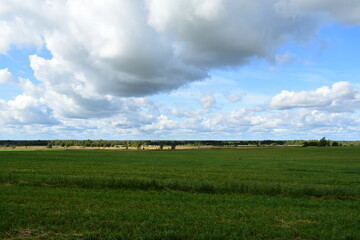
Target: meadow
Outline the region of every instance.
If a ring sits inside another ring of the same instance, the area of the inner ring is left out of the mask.
[[[349,240],[360,239],[360,147],[270,147],[265,148],[138,151],[94,150],[72,150],[0,151],[0,239],[267,239],[320,239]]]

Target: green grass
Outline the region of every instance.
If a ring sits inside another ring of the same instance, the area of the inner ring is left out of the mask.
[[[335,239],[360,239],[360,203],[360,148],[342,148],[272,148],[160,151],[117,151],[77,150],[61,151],[57,150],[41,151],[0,151],[0,238],[9,239]]]

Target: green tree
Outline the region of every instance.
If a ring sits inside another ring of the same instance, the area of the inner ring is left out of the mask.
[[[320,139],[318,143],[318,146],[323,146],[321,147],[325,146],[329,146],[330,144],[331,143],[327,140],[326,139],[325,137],[324,137]]]

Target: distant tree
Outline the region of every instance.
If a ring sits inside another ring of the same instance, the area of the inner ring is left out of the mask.
[[[138,143],[137,146],[137,150],[141,150],[141,148],[142,144],[140,143]]]
[[[310,141],[304,141],[302,145],[303,147],[314,146],[320,146],[319,143],[320,142],[316,140],[312,140]]]
[[[335,147],[335,146],[339,146],[339,143],[335,141],[333,143],[332,141],[332,146]]]
[[[318,143],[318,146],[323,146],[321,147],[328,146],[330,145],[330,141],[326,140],[326,138],[324,137],[320,139]]]

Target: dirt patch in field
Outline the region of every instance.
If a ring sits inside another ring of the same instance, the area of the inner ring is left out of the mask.
[[[301,219],[292,221],[288,221],[281,219],[274,224],[274,226],[284,228],[291,228],[296,226],[303,225],[315,224],[318,222],[314,221],[305,219]]]
[[[41,231],[41,230],[26,228],[25,229],[21,229],[17,230],[12,234],[6,238],[4,239],[14,240],[19,239],[46,239],[50,237],[49,234],[49,233]]]
[[[15,185],[14,184],[7,182],[5,183],[3,183],[2,186],[7,186],[7,187],[11,186]]]

